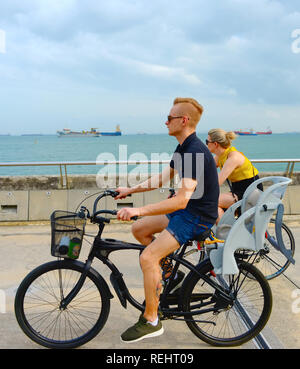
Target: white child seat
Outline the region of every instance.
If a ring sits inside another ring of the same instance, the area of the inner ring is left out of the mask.
[[[239,249],[258,251],[263,248],[267,226],[274,212],[277,210],[276,222],[276,235],[278,246],[275,247],[294,263],[294,261],[289,253],[285,248],[282,240],[281,231],[281,226],[283,211],[283,207],[282,200],[288,185],[292,180],[288,178],[279,176],[272,176],[259,179],[251,184],[246,190],[242,199],[230,207],[224,214],[216,228],[216,237],[225,240],[224,244],[218,242],[218,248],[210,250],[209,256],[214,268],[215,274],[235,274],[239,272],[234,255],[235,251]],[[271,185],[262,192],[257,187],[258,183],[271,182]],[[241,207],[241,216],[236,219],[235,213],[238,207]]]

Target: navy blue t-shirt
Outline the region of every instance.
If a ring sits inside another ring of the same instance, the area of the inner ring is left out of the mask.
[[[218,207],[219,189],[218,176],[215,161],[212,155],[204,143],[196,136],[196,131],[186,138],[182,145],[179,144],[176,149],[170,162],[171,168],[177,170],[180,178],[191,178],[197,180],[197,185],[195,190],[187,205],[186,209],[195,215],[200,215],[203,217],[203,221],[214,223],[218,216]]]

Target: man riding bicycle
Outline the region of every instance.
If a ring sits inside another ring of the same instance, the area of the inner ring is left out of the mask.
[[[203,108],[196,100],[189,98],[176,98],[170,111],[166,124],[170,136],[175,136],[179,144],[174,153],[169,167],[165,168],[161,173],[132,188],[120,187],[116,190],[120,193],[115,199],[125,198],[129,194],[157,189],[172,178],[178,173],[180,180],[176,196],[157,203],[137,208],[122,208],[116,216],[121,220],[129,220],[134,216],[140,216],[144,217],[133,224],[132,233],[141,244],[147,246],[140,256],[140,263],[144,277],[145,300],[146,304],[144,313],[136,324],[125,331],[121,336],[122,342],[134,342],[147,338],[158,336],[163,333],[163,328],[158,315],[158,309],[161,286],[161,279],[160,260],[176,250],[184,243],[196,237],[204,231],[212,227],[218,217],[218,204],[219,192],[218,177],[214,159],[204,143],[196,135],[196,127],[202,115]],[[178,283],[184,278],[183,273],[174,280]],[[160,234],[155,238],[153,237],[156,233]]]

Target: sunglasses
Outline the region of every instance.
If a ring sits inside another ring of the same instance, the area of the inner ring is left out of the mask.
[[[213,143],[213,141],[210,141],[206,139],[205,143],[206,141],[206,145],[210,144],[208,143]]]
[[[185,117],[189,120],[189,118],[185,116],[171,116],[169,115],[167,118],[167,120],[169,123],[174,119],[180,118],[184,118]]]

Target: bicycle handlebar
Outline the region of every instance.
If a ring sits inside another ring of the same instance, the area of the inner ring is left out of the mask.
[[[106,190],[106,191],[96,198],[96,199],[93,206],[93,216],[96,212],[96,211],[98,203],[103,197],[108,196],[116,197],[119,193],[119,192],[111,190]]]
[[[109,210],[104,210],[96,211],[98,203],[103,197],[108,196],[116,197],[120,193],[117,191],[111,190],[107,190],[97,197],[94,203],[93,208],[93,213],[91,217],[90,214],[87,208],[83,207],[81,208],[85,208],[78,213],[79,217],[84,218],[85,216],[84,211],[85,210],[87,211],[88,215],[87,217],[95,220],[96,216],[102,213],[112,214],[110,215],[116,215],[118,211],[114,210],[113,211]],[[172,188],[170,188],[169,191],[170,193],[169,198],[174,196],[176,191]],[[101,219],[98,218],[98,220],[109,222],[109,220],[101,217]],[[130,219],[134,220],[137,220],[138,218],[139,217],[135,216]],[[126,196],[131,197],[131,193]]]
[[[87,217],[95,220],[95,219],[99,214],[104,213],[113,215],[117,215],[117,211],[115,210],[104,210],[96,211],[98,203],[103,197],[110,196],[115,197],[120,194],[119,193],[118,191],[110,190],[106,190],[96,198],[96,199],[93,206],[93,213],[91,217],[90,214],[87,208],[83,207],[81,208],[85,208],[78,213],[79,217],[84,218],[85,216],[84,211],[85,210],[87,211],[88,215]],[[169,191],[170,193],[169,198],[174,196],[176,191],[172,188],[170,188]],[[101,221],[109,222],[109,220],[101,217],[97,219]],[[135,216],[130,219],[134,220],[137,220],[138,218],[139,217]],[[131,196],[131,193],[126,196]]]
[[[96,217],[100,214],[106,214],[117,215],[118,210],[102,210],[96,211],[98,203],[103,197],[108,196],[116,197],[119,193],[118,191],[108,190],[107,190],[97,197],[94,203],[93,208],[93,212],[91,216],[87,208],[83,207],[81,209],[79,213],[78,212],[79,217],[83,218],[85,217],[84,210],[86,210],[88,214],[87,213],[87,217],[94,221],[99,220],[97,221],[109,223],[110,221],[111,220],[103,217]],[[135,216],[130,219],[134,220],[137,220],[138,218],[139,217]],[[127,196],[131,196],[130,194]]]
[[[97,212],[93,214],[93,218],[94,217],[100,214],[106,214],[117,215],[117,210],[101,210],[97,211]]]

